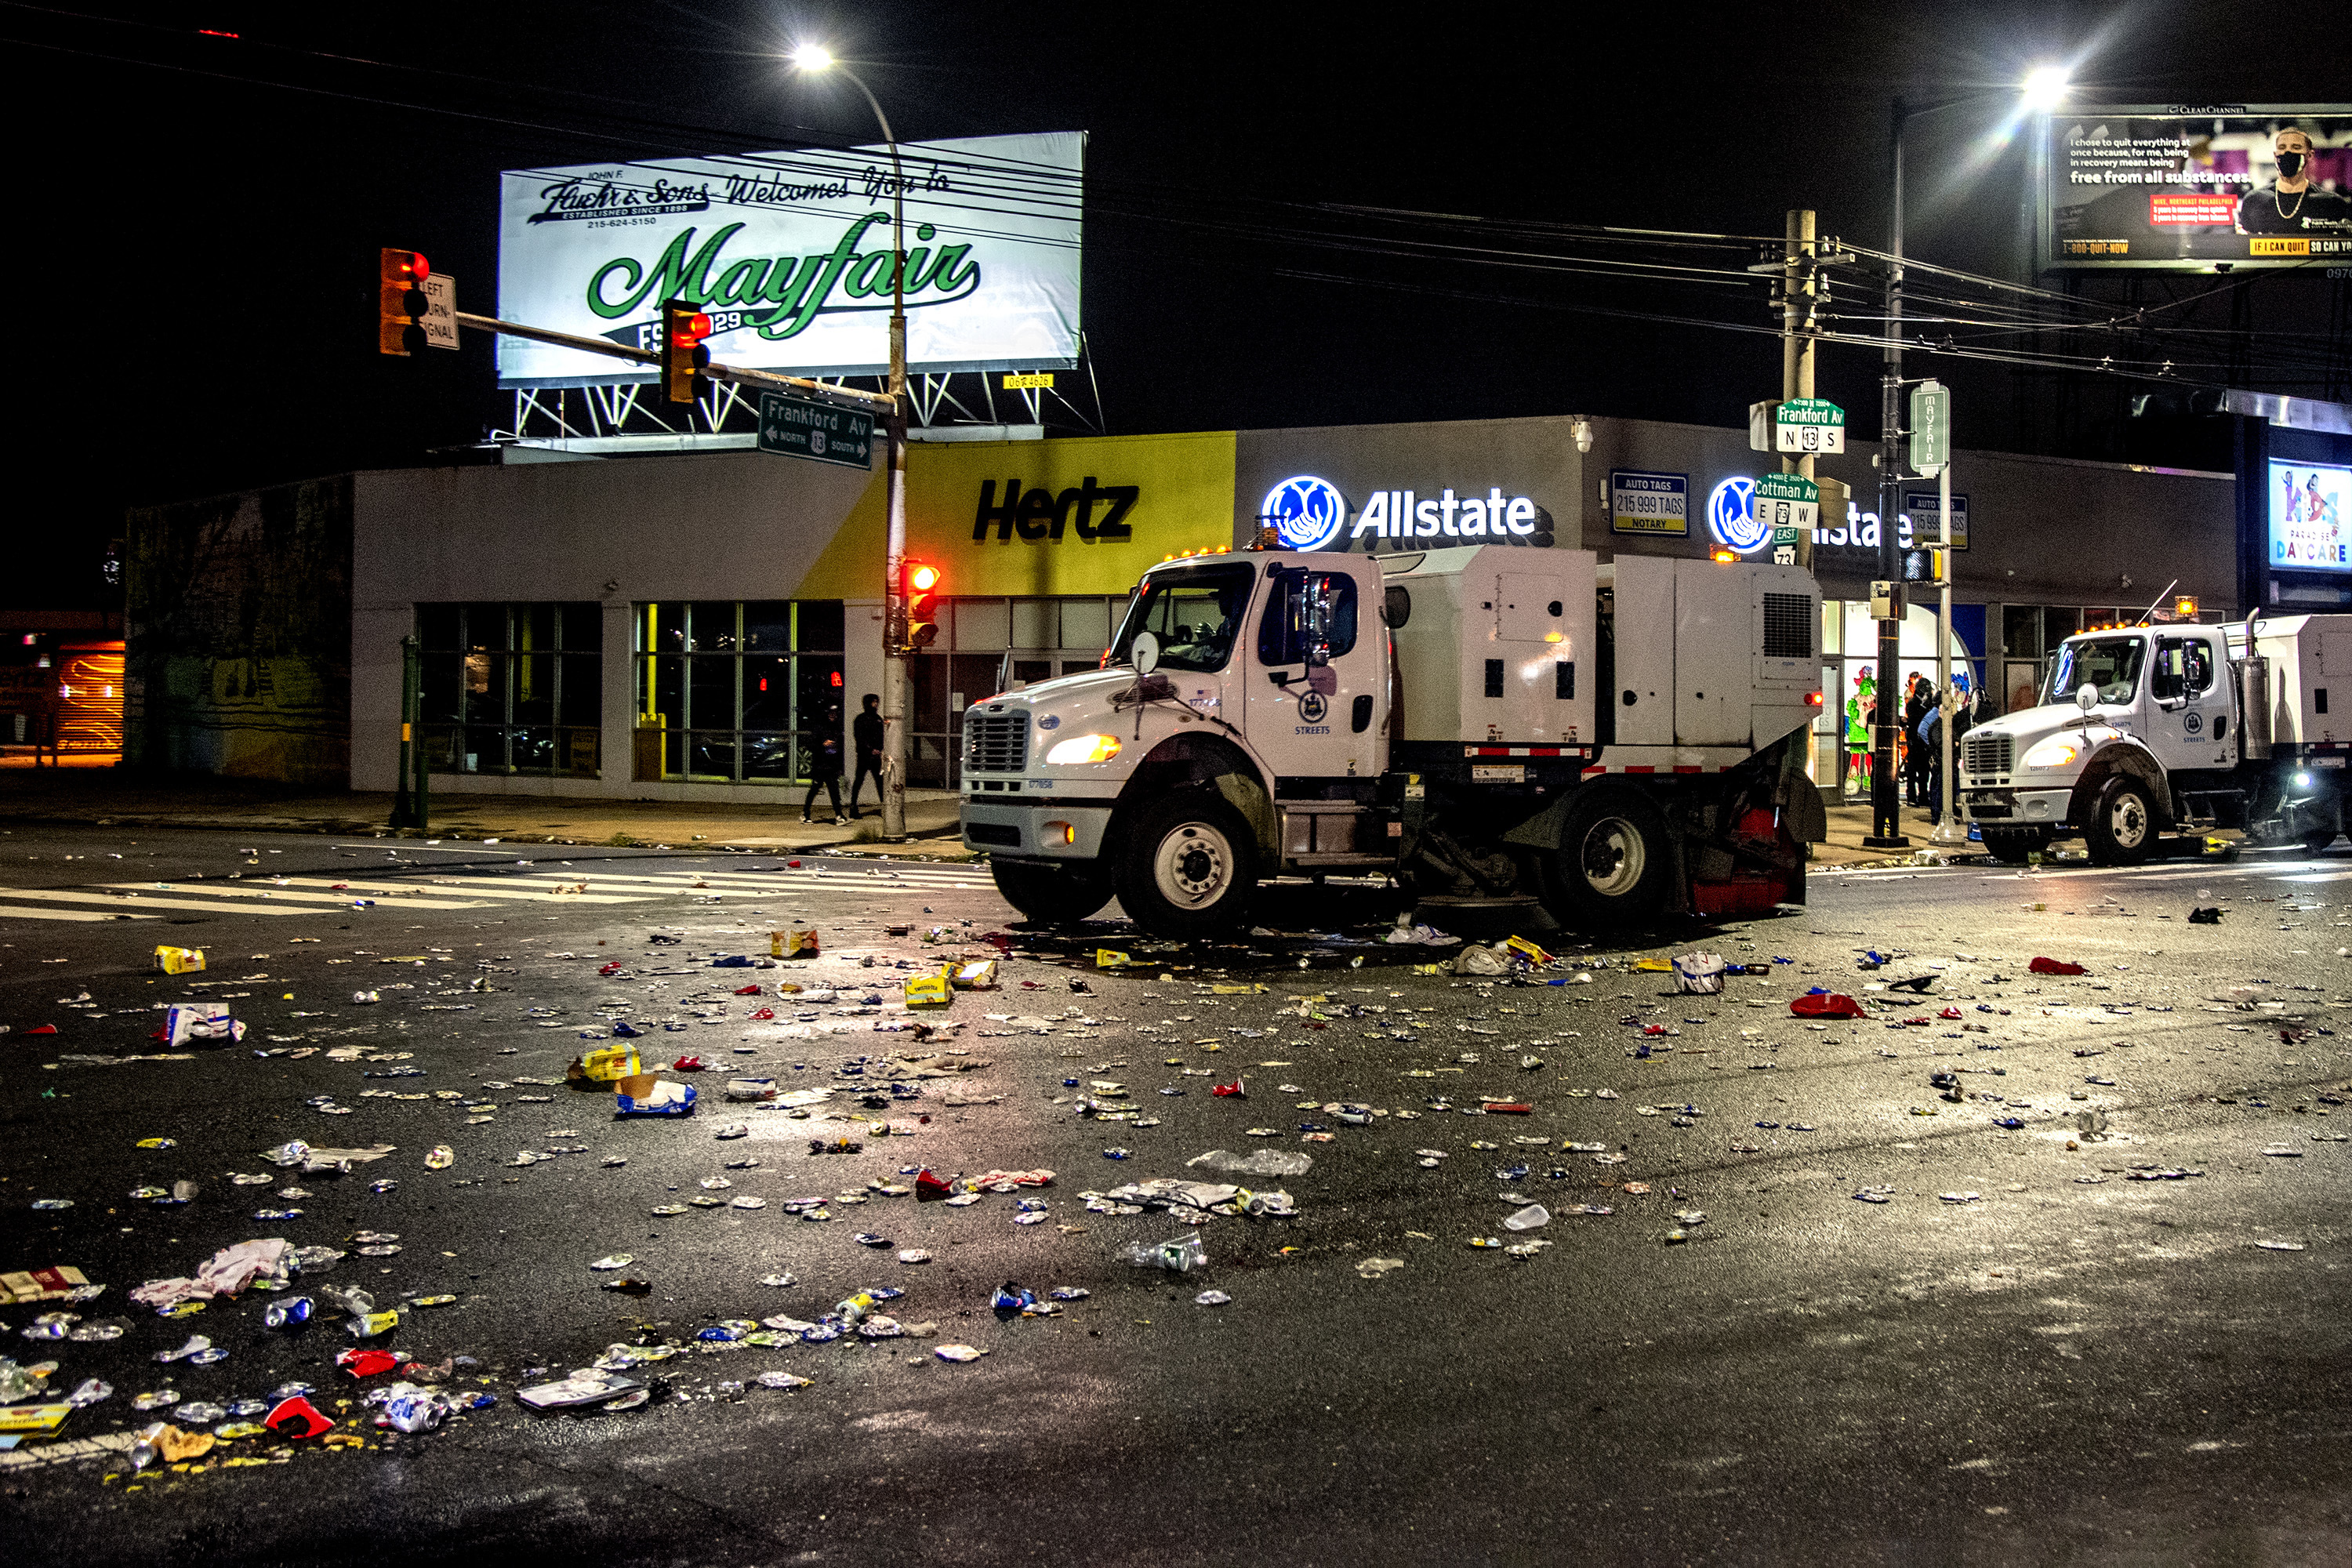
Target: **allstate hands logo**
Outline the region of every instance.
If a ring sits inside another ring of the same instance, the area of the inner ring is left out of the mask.
[[[1736,476],[1720,482],[1709,495],[1706,511],[1709,531],[1717,541],[1730,549],[1744,554],[1764,544],[1771,531],[1758,516],[1755,499],[1756,484],[1752,478]]]
[[[1260,510],[1261,521],[1274,527],[1284,547],[1298,551],[1317,551],[1331,543],[1347,522],[1348,506],[1344,496],[1328,481],[1314,476],[1296,476],[1279,482],[1266,493]]]

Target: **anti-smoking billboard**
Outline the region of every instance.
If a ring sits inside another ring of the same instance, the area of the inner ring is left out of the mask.
[[[2150,268],[2206,271],[2313,265],[2352,258],[2352,105],[2126,105],[2074,110],[2049,116],[2038,153],[2040,267],[2046,269]]]
[[[702,307],[713,321],[712,356],[724,363],[805,374],[871,374],[887,368],[892,289],[892,196],[904,196],[908,368],[917,372],[1070,368],[1078,356],[1084,133],[1060,132],[901,144],[895,172],[887,147],[789,152],[511,171],[502,174],[499,310],[503,319],[637,348],[658,349],[663,301],[680,297]],[[593,354],[501,335],[498,366],[501,386],[571,385],[646,380],[654,374]]]

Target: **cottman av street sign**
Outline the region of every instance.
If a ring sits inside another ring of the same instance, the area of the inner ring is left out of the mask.
[[[1754,508],[1758,523],[1772,528],[1772,544],[1794,546],[1801,531],[1811,531],[1819,526],[1819,488],[1814,482],[1796,474],[1776,473],[1762,475],[1755,481]]]
[[[865,468],[871,467],[874,419],[871,415],[810,399],[772,392],[761,393],[757,447],[761,451]]]
[[[1820,398],[1801,398],[1780,402],[1775,412],[1776,451],[1782,453],[1805,454],[1832,454],[1844,452],[1844,412],[1839,405]]]

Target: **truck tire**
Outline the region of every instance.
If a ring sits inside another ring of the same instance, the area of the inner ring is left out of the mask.
[[[2026,864],[2032,854],[2046,850],[2053,836],[2050,829],[2042,827],[1998,828],[1988,826],[1980,829],[1984,848],[1997,860],[2011,864]]]
[[[1215,794],[1195,788],[1171,795],[1144,806],[1130,825],[1114,868],[1114,884],[1123,909],[1143,928],[1157,934],[1191,939],[1220,934],[1238,935],[1245,914],[1255,897],[1260,863],[1255,834],[1242,816]]]
[[[1032,922],[1049,925],[1076,924],[1097,913],[1110,899],[1112,890],[1108,874],[1095,865],[1045,865],[997,861],[990,866],[999,893]]]
[[[1598,931],[1654,923],[1665,910],[1675,865],[1664,816],[1647,798],[1626,789],[1594,789],[1571,800],[1562,820],[1560,847],[1542,857],[1540,882],[1547,909],[1566,925]]]
[[[2120,773],[2111,778],[2100,791],[2096,805],[2083,831],[2092,862],[2105,866],[2137,865],[2146,859],[2157,838],[2157,819],[2144,785],[2131,776]]]

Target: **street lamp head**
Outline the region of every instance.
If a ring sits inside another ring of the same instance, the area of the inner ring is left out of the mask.
[[[821,72],[832,67],[835,60],[831,52],[820,45],[805,44],[795,48],[790,57],[792,63],[799,69],[811,72]]]
[[[2054,65],[2042,65],[2035,68],[2027,74],[2021,86],[2021,96],[2024,108],[2036,111],[2053,111],[2064,100],[2071,85],[2067,68]]]

